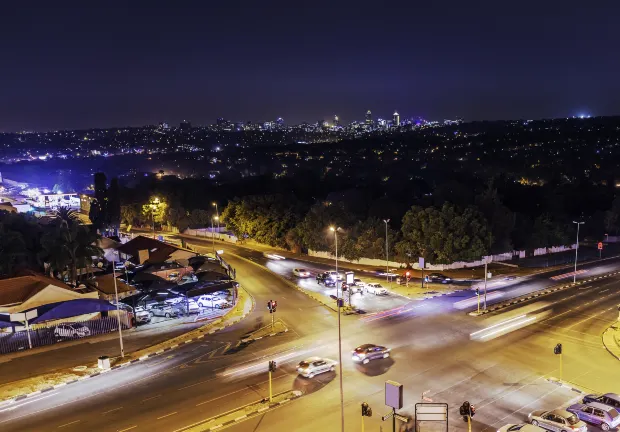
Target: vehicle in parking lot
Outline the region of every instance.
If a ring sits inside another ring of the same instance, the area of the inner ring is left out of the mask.
[[[167,277],[168,280],[171,281],[177,281],[180,277],[180,273],[178,272],[171,272]]]
[[[311,357],[299,363],[297,367],[297,372],[301,375],[308,378],[312,378],[317,375],[326,372],[335,371],[336,361],[325,358],[315,357]]]
[[[602,430],[607,431],[618,426],[620,423],[620,415],[615,408],[596,402],[589,402],[591,403],[584,404],[576,403],[567,408],[567,411],[575,414],[580,420],[600,426]]]
[[[196,313],[200,313],[200,308],[198,304],[193,300],[188,300],[190,301],[177,303],[175,306],[180,312],[184,314],[187,313],[191,314]]]
[[[182,302],[186,299],[183,297],[177,296],[179,297],[169,298],[164,301],[167,305],[168,304],[172,305],[177,304]]]
[[[451,278],[440,273],[432,273],[428,275],[425,278],[427,282],[440,283],[447,284],[445,283],[449,283],[453,280]]]
[[[360,362],[366,364],[373,360],[390,357],[390,349],[383,346],[379,346],[372,344],[365,344],[358,347],[352,351],[352,360],[355,362]]]
[[[378,295],[387,295],[388,293],[387,289],[383,288],[381,284],[377,283],[371,283],[366,285],[366,291],[371,294]]]
[[[551,411],[541,410],[534,411],[527,416],[531,424],[553,432],[567,432],[571,431],[580,432],[587,432],[587,425],[574,414],[562,409],[556,409]]]
[[[310,277],[310,271],[309,273],[306,269],[300,268],[296,268],[294,269],[293,270],[293,275],[298,277],[307,278],[305,277]]]
[[[137,324],[145,323],[149,323],[151,320],[151,314],[143,307],[137,307],[134,309],[135,319]]]
[[[168,318],[173,317],[179,317],[179,310],[171,305],[163,304],[155,304],[150,310],[151,315],[154,316],[164,317]]]
[[[199,307],[206,307],[211,306],[211,302],[212,302],[219,299],[219,297],[217,297],[211,294],[207,294],[199,297],[196,301]]]
[[[583,403],[585,404],[591,402],[597,402],[620,410],[620,395],[613,393],[607,393],[605,394],[589,394],[583,397]]]
[[[84,325],[80,323],[60,323],[55,327],[54,332],[54,336],[57,338],[79,338],[86,337],[91,335],[90,329]]]
[[[220,309],[223,309],[232,307],[232,305],[228,300],[219,298],[221,299],[214,300],[213,303],[213,307]]]
[[[502,427],[498,429],[498,432],[544,432],[544,429],[530,424],[525,423],[523,424],[509,424]]]

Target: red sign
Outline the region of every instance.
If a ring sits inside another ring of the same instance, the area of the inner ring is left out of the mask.
[[[603,249],[603,244],[604,243],[600,242],[598,244],[598,249],[601,250]]]

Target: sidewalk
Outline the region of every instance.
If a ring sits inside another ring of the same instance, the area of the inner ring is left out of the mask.
[[[152,339],[135,340],[133,344],[125,344],[126,355],[123,359],[112,354],[119,352],[118,341],[117,337],[105,342],[111,348],[106,352],[102,352],[96,349],[90,344],[80,344],[72,347],[82,347],[82,359],[76,358],[71,350],[61,349],[44,351],[31,356],[26,355],[18,358],[19,367],[12,367],[8,364],[1,364],[2,373],[0,383],[0,402],[12,398],[23,398],[31,394],[57,387],[109,371],[99,371],[96,362],[98,357],[105,354],[109,356],[113,369],[127,366],[132,363],[144,360],[171,350],[190,342],[199,340],[205,336],[237,323],[250,313],[254,306],[253,298],[242,288],[239,292],[239,302],[225,316],[206,323],[198,323],[194,329],[189,331],[185,328],[178,329],[175,336],[170,333],[166,333],[159,337],[157,343],[153,343]]]

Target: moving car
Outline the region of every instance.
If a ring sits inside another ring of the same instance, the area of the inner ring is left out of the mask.
[[[366,284],[366,283],[362,281],[362,280],[358,278],[354,278],[353,281],[353,285],[361,288],[365,288]]]
[[[607,393],[602,395],[596,394],[592,394],[586,395],[583,399],[584,404],[591,402],[597,402],[620,410],[620,395],[613,393]]]
[[[368,363],[372,360],[384,358],[388,358],[390,355],[390,349],[383,346],[379,346],[372,344],[365,344],[358,347],[352,351],[352,360],[355,362],[360,362],[364,364]]]
[[[336,284],[336,280],[331,277],[326,271],[325,273],[321,273],[316,276],[316,282],[319,284],[323,284],[327,287],[328,286],[335,286]]]
[[[297,372],[301,375],[308,378],[312,378],[317,375],[322,373],[335,371],[335,366],[337,363],[336,361],[325,358],[315,357],[311,357],[299,363],[297,367]]]
[[[541,410],[534,411],[527,416],[531,424],[553,432],[567,432],[571,431],[578,432],[587,432],[587,425],[574,414],[562,409],[556,409],[551,411]]]
[[[425,278],[427,282],[440,283],[447,284],[445,283],[449,283],[453,280],[451,278],[440,273],[432,273],[428,275]]]
[[[378,295],[387,295],[388,293],[387,289],[383,288],[381,284],[377,283],[371,283],[366,285],[366,291],[371,294]]]
[[[135,308],[134,313],[135,319],[137,324],[148,323],[151,321],[151,314],[143,307],[140,306]]]
[[[576,403],[567,408],[567,411],[575,414],[580,420],[600,426],[602,430],[607,431],[618,426],[620,423],[620,415],[615,408],[596,402],[589,402],[591,403],[584,404]]]
[[[57,338],[79,338],[86,337],[91,335],[90,329],[84,325],[80,323],[60,323],[55,327],[54,332],[54,336]]]
[[[301,268],[297,268],[293,269],[293,275],[298,277],[307,278],[305,277],[310,277],[310,273],[305,269]]]
[[[325,274],[330,276],[332,279],[343,280],[343,276],[342,274],[335,271],[326,271]]]
[[[544,432],[544,429],[540,428],[540,427],[529,424],[508,424],[498,429],[498,432]]]
[[[179,310],[171,305],[163,304],[155,304],[150,310],[151,316],[157,316],[169,318],[172,317],[179,317]]]

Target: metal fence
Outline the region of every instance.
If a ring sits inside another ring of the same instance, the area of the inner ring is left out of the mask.
[[[12,328],[6,328],[0,331],[0,354],[5,354],[29,349],[30,345],[34,348],[88,337],[118,331],[118,321],[116,316],[109,316],[98,319],[85,319],[81,321],[77,320],[38,324],[31,326],[29,331],[23,330],[12,332]],[[127,329],[131,327],[131,317],[125,312],[121,310],[121,325],[122,329]],[[30,342],[27,334],[30,333]]]

